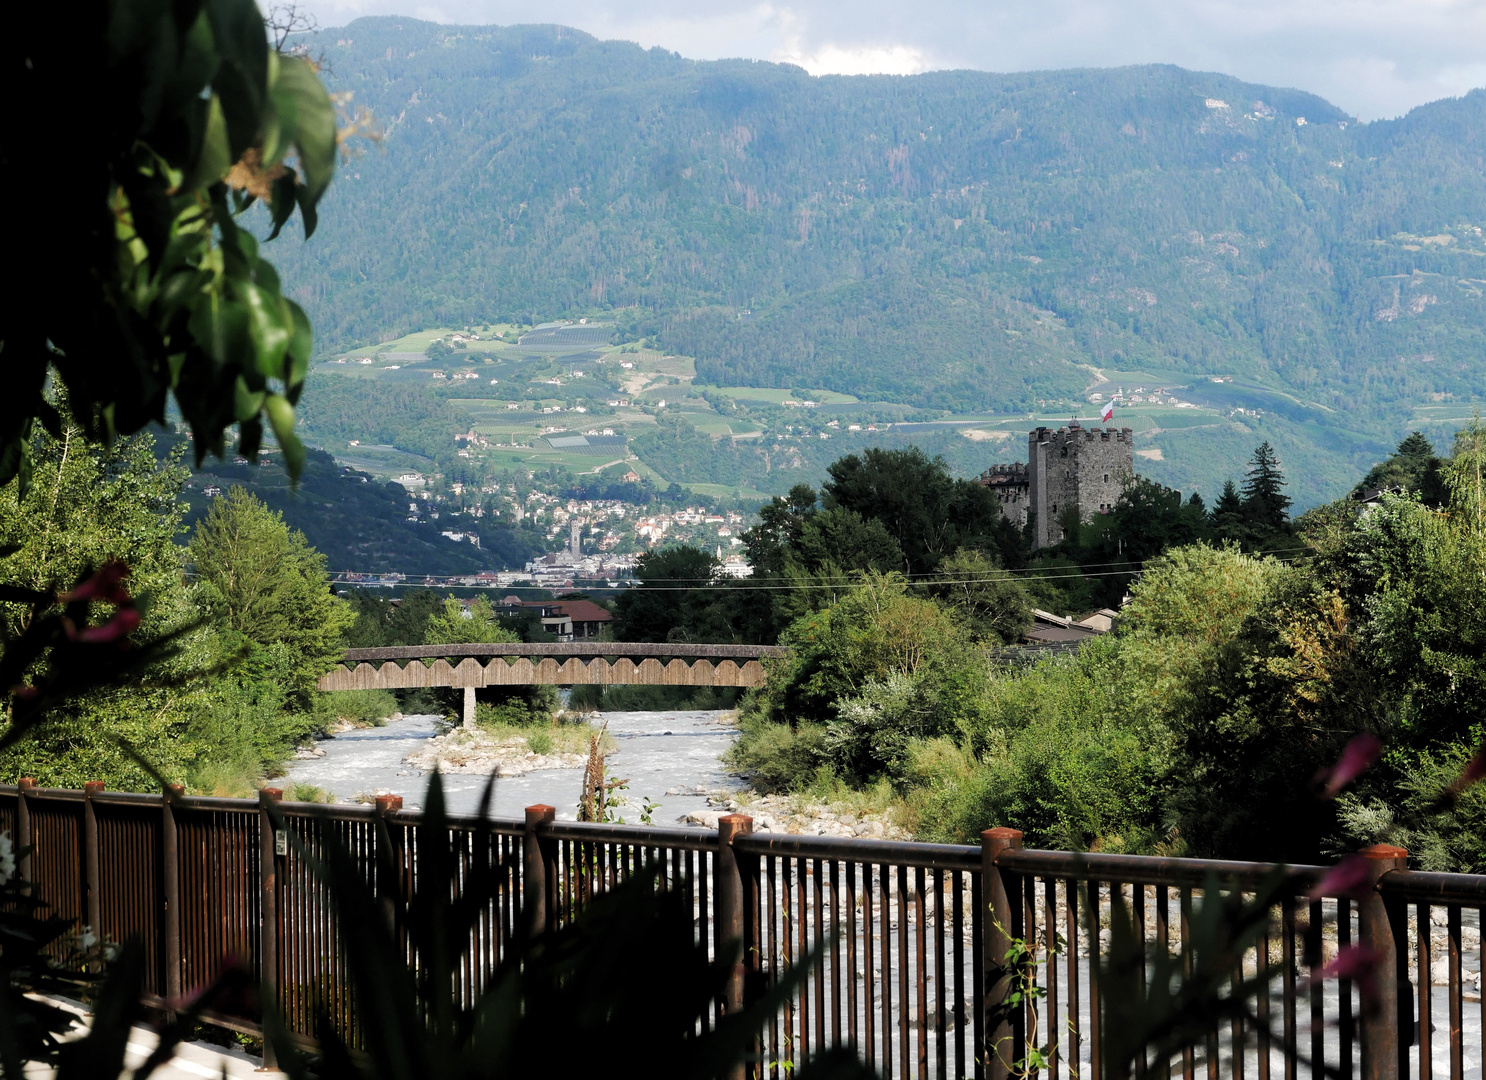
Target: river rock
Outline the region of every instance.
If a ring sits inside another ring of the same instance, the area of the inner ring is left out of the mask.
[[[516,777],[532,771],[581,767],[586,759],[580,754],[558,754],[538,755],[529,750],[526,738],[520,736],[498,740],[478,729],[457,729],[428,741],[423,748],[405,758],[404,762],[425,772],[456,773]]]

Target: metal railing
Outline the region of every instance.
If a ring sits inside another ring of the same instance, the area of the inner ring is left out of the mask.
[[[758,1040],[751,1073],[782,1078],[829,1046],[852,1045],[882,1076],[940,1078],[1038,1072],[1092,1079],[1107,1075],[1110,1007],[1096,978],[1112,918],[1123,912],[1149,949],[1180,957],[1206,888],[1247,897],[1274,883],[1265,864],[1024,850],[1014,829],[987,830],[979,847],[752,833],[751,818],[727,814],[714,831],[558,822],[551,807],[531,807],[522,822],[450,818],[447,838],[459,858],[499,867],[499,884],[456,980],[460,995],[473,1002],[515,939],[564,926],[595,896],[649,867],[662,888],[682,890],[692,905],[698,938],[716,955],[729,942],[743,942],[743,958],[708,1024],[790,972],[803,979]],[[356,1011],[328,892],[306,864],[334,836],[383,895],[405,895],[418,871],[421,813],[402,811],[400,798],[381,797],[373,807],[277,803],[277,821],[299,841],[280,834],[267,807],[280,793],[265,790],[258,801],[211,798],[42,789],[25,782],[0,788],[0,828],[30,851],[18,873],[56,911],[115,941],[139,934],[147,946],[149,996],[164,1005],[208,979],[231,957],[272,987],[292,1032],[310,1034],[318,1006],[355,1040]],[[1142,1054],[1133,1062],[1136,1077],[1283,1080],[1328,1074],[1461,1079],[1480,1074],[1486,1007],[1468,975],[1483,968],[1481,936],[1486,876],[1410,872],[1400,848],[1368,850],[1371,884],[1357,900],[1314,893],[1326,868],[1287,866],[1265,930],[1234,967],[1233,982],[1269,977],[1249,1019],[1233,1018],[1167,1059]],[[1378,1008],[1365,1011],[1357,984],[1319,978],[1322,965],[1353,944],[1378,954]],[[1007,1009],[1006,952],[1015,940],[1041,951],[1032,1003]],[[257,1033],[260,1017],[234,1014],[216,1021]],[[378,864],[378,820],[387,826],[393,857]],[[1046,1054],[1040,1070],[1025,1069],[1030,1049]],[[376,882],[389,866],[397,881]]]

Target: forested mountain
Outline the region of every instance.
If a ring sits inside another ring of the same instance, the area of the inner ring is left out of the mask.
[[[1003,407],[1075,393],[1087,380],[1078,363],[1244,376],[1287,387],[1331,407],[1359,397],[1381,405],[1469,387],[1484,325],[1486,93],[1424,106],[1397,121],[1357,124],[1318,97],[1165,66],[1005,75],[960,71],[909,77],[812,77],[792,66],[740,61],[698,62],[557,27],[456,27],[374,17],[322,36],[334,85],[374,111],[387,129],[383,144],[341,169],[313,244],[279,252],[327,347],[423,326],[640,305],[669,347],[697,355],[700,375],[715,382],[816,385],[870,396],[957,407]]]

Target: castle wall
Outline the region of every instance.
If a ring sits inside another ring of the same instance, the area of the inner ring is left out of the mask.
[[[993,465],[980,475],[979,482],[991,490],[997,498],[1004,516],[1019,528],[1025,524],[1030,503],[1030,493],[1028,471],[1026,466],[1018,462],[1007,465]]]
[[[1132,429],[1062,428],[1055,430],[1043,427],[1028,433],[1029,510],[1035,514],[1033,549],[1051,546],[1064,537],[1057,521],[1070,505],[1078,508],[1081,520],[1089,523],[1096,514],[1113,509],[1120,496],[1126,476],[1133,474]]]

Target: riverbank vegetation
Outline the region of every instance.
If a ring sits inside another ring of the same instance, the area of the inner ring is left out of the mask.
[[[1232,489],[1202,518],[1178,497],[1165,496],[1175,527],[1188,517],[1190,534],[1141,554],[1115,631],[1067,655],[1028,664],[985,647],[1009,640],[996,621],[1015,618],[1038,588],[1075,592],[1047,574],[999,571],[985,554],[958,553],[961,579],[992,590],[989,618],[959,591],[872,566],[854,568],[836,586],[773,597],[773,611],[801,608],[779,635],[794,654],[772,663],[768,684],[745,701],[733,764],[764,791],[892,794],[892,814],[924,839],[966,841],[993,824],[1019,827],[1032,845],[1083,850],[1313,860],[1375,840],[1402,843],[1431,868],[1480,871],[1486,864],[1486,789],[1446,790],[1486,738],[1481,702],[1486,684],[1486,430],[1478,421],[1460,434],[1450,457],[1439,459],[1411,438],[1381,470],[1398,488],[1367,505],[1345,500],[1288,520],[1279,465],[1263,447],[1252,462],[1243,495]],[[1318,798],[1312,778],[1362,731],[1380,738],[1385,752],[1356,788],[1335,799]],[[1155,495],[1137,480],[1103,528],[1101,544]],[[798,543],[794,508],[780,499],[764,515],[790,548]],[[988,559],[978,575],[965,570],[975,557]]]

